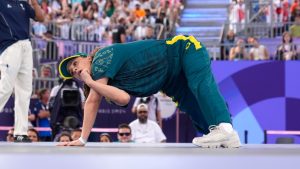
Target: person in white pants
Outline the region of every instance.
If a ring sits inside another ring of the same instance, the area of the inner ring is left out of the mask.
[[[44,16],[42,11],[36,0],[21,0],[17,1],[5,0],[0,0],[0,69],[1,74],[0,81],[0,110],[1,112],[14,89],[15,97],[15,107],[14,142],[31,142],[27,135],[28,125],[28,120],[29,104],[32,91],[32,71],[33,67],[32,48],[29,38],[29,30],[30,18],[40,21],[44,21]]]

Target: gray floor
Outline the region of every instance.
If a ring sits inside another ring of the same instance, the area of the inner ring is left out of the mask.
[[[190,144],[174,144],[170,143],[162,144],[140,144],[132,143],[128,144],[114,143],[107,144],[99,143],[90,143],[85,147],[59,147],[54,143],[39,143],[19,144],[2,142],[0,145],[0,169],[59,169],[66,168],[94,169],[118,169],[122,168],[135,169],[164,169],[168,168],[177,169],[204,168],[202,169],[223,168],[256,169],[261,168],[265,169],[269,168],[276,169],[282,169],[290,168],[300,169],[300,145],[243,145],[243,147],[236,149],[212,149],[200,148]]]

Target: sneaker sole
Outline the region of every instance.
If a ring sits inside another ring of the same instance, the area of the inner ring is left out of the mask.
[[[200,143],[197,143],[193,142],[194,145],[204,148],[237,148],[241,147],[241,143],[240,143],[239,139],[235,139],[231,140],[218,142]]]

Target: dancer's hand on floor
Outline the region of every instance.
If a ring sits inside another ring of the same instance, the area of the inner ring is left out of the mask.
[[[75,140],[71,142],[61,142],[56,146],[79,146],[80,147],[85,146],[82,142],[78,140]]]

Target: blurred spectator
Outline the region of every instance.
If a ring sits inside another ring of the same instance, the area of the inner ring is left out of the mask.
[[[97,17],[98,19],[100,12],[99,14],[99,9],[98,4],[94,2],[94,3],[91,4],[85,12],[85,17],[90,20],[97,20]]]
[[[95,3],[97,3],[99,10],[100,13],[103,13],[104,5],[105,7],[106,0],[94,0]]]
[[[254,38],[252,43],[253,47],[251,48],[249,52],[250,58],[252,60],[268,60],[269,58],[269,54],[267,48],[263,45],[259,44],[258,40],[255,38]]]
[[[144,18],[146,14],[144,9],[142,7],[141,9],[141,4],[140,3],[136,3],[135,8],[133,11],[133,12],[135,16],[138,20],[142,20],[143,18],[143,16]]]
[[[155,25],[155,21],[156,19],[155,18],[151,13],[149,9],[145,9],[145,12],[144,23],[148,25],[154,26]]]
[[[52,19],[56,18],[58,16],[62,13],[62,7],[60,2],[57,1],[59,0],[52,0],[51,4],[50,5],[51,9],[52,9],[50,14]]]
[[[45,57],[48,60],[52,60],[50,61],[57,60],[58,58],[58,46],[54,40],[53,36],[53,32],[50,30],[46,31],[43,35],[45,37],[43,37],[47,42],[46,46]]]
[[[120,17],[118,20],[118,25],[114,26],[116,27],[112,29],[112,43],[125,43],[126,41],[126,32],[125,23],[125,19],[124,17]]]
[[[39,22],[33,22],[32,26],[33,32],[34,35],[38,37],[43,37],[44,33],[46,33],[47,29],[45,25],[45,23]]]
[[[52,10],[50,6],[49,7],[49,3],[48,0],[42,0],[41,4],[41,8],[46,15],[52,12],[50,11]]]
[[[42,64],[41,71],[41,76],[39,77],[44,78],[49,78],[53,77],[52,74],[52,69],[50,65],[44,64],[43,66]]]
[[[276,60],[295,60],[296,58],[297,52],[297,48],[295,44],[293,44],[293,39],[290,34],[289,32],[284,32],[282,36],[282,44],[277,47],[276,56]]]
[[[277,17],[276,21],[280,23],[282,22],[287,23],[285,22],[289,22],[289,17],[290,13],[289,8],[289,4],[288,0],[278,0],[274,2],[276,7],[276,19]]]
[[[89,9],[92,4],[92,1],[90,0],[85,0],[83,1],[82,1],[81,5],[83,13],[84,13]]]
[[[46,88],[50,89],[54,84],[53,84],[54,82],[49,79],[53,78],[52,71],[52,67],[49,65],[45,64],[41,66],[40,73],[40,77],[41,79],[39,80],[38,89]]]
[[[293,4],[291,6],[291,22],[294,22],[297,16],[300,16],[300,4],[299,0],[294,0]]]
[[[121,4],[122,5],[120,5],[116,7],[116,11],[119,15],[120,16],[129,16],[131,12],[131,10],[129,8],[129,4],[130,0],[123,0]]]
[[[142,40],[145,36],[146,28],[146,26],[143,19],[141,22],[138,22],[140,23],[136,25],[134,32],[134,40]]]
[[[162,4],[164,5],[161,5],[158,9],[157,14],[157,18],[159,18],[162,13],[164,13],[166,17],[170,17],[171,17],[172,13],[172,9],[170,5],[170,2],[168,1],[166,1]],[[171,18],[167,18],[169,19]]]
[[[236,46],[231,48],[229,58],[229,60],[240,60],[248,58],[247,55],[247,53],[245,47],[245,43],[243,39],[238,39],[237,42]]]
[[[29,139],[33,142],[39,142],[39,136],[38,131],[33,128],[29,128],[31,129],[28,129],[28,133],[27,131]]]
[[[150,1],[148,0],[140,0],[140,4],[142,9],[150,9],[151,7]]]
[[[283,0],[283,6],[282,4],[283,8],[282,14],[283,16],[283,22],[285,23],[290,21],[290,15],[291,17],[290,12],[290,4],[288,0]]]
[[[48,89],[41,89],[38,96],[39,96],[39,98],[38,102],[35,103],[33,111],[33,114],[35,114],[37,121],[36,123],[37,127],[50,127],[49,116],[50,118],[50,113],[47,105],[49,100],[50,93]],[[39,133],[41,142],[42,141],[51,141],[51,132],[49,131],[40,131]]]
[[[101,142],[108,143],[112,142],[110,134],[106,133],[102,133],[99,137],[99,141]]]
[[[72,141],[73,140],[78,140],[80,138],[82,131],[82,130],[78,128],[79,129],[73,129],[71,132]]]
[[[69,142],[73,141],[71,137],[70,133],[66,132],[61,132],[63,133],[60,133],[58,137],[57,142]]]
[[[155,22],[155,23],[162,24],[164,25],[167,32],[170,31],[170,22],[168,18],[166,17],[166,13],[162,12],[158,17]]]
[[[226,60],[229,59],[230,51],[233,46],[234,46],[235,42],[235,34],[233,30],[229,30],[227,33],[226,37],[223,42],[222,55],[222,60]]]
[[[141,143],[155,143],[166,142],[166,137],[157,123],[151,120],[148,120],[148,107],[146,104],[142,103],[137,106],[137,119],[130,123],[129,126],[131,127],[132,131],[132,139],[134,142]]]
[[[145,37],[144,35],[143,40],[156,39],[155,35],[154,34],[154,29],[151,25],[147,25],[145,28]]]
[[[245,18],[246,18],[245,13],[245,5],[244,0],[237,0],[237,4],[233,3],[230,8],[230,20],[231,26],[230,24],[230,29],[234,31],[234,33],[236,33],[240,31],[240,30],[244,28]]]
[[[14,142],[14,128],[10,128],[12,129],[9,129],[7,133],[6,140],[8,142]]]
[[[295,20],[294,24],[290,27],[290,32],[292,37],[295,38],[300,38],[300,16],[297,16],[295,19]]]
[[[131,139],[132,135],[131,133],[131,129],[129,125],[124,123],[122,125],[121,123],[118,127],[118,135],[117,133],[118,142],[125,143],[134,142]]]
[[[106,0],[106,3],[104,7],[104,11],[107,16],[110,17],[114,14],[115,8],[114,4],[112,0]]]
[[[103,24],[100,24],[106,28],[110,25],[110,18],[104,13],[103,13],[101,19],[101,23]]]
[[[147,111],[148,111],[147,115],[147,119],[151,120],[158,123],[161,128],[162,126],[161,110],[161,106],[158,97],[154,95],[150,95],[152,96],[144,97],[136,97],[135,101],[132,108],[132,112],[137,114],[137,109],[138,105],[142,104],[143,103],[147,105]]]

